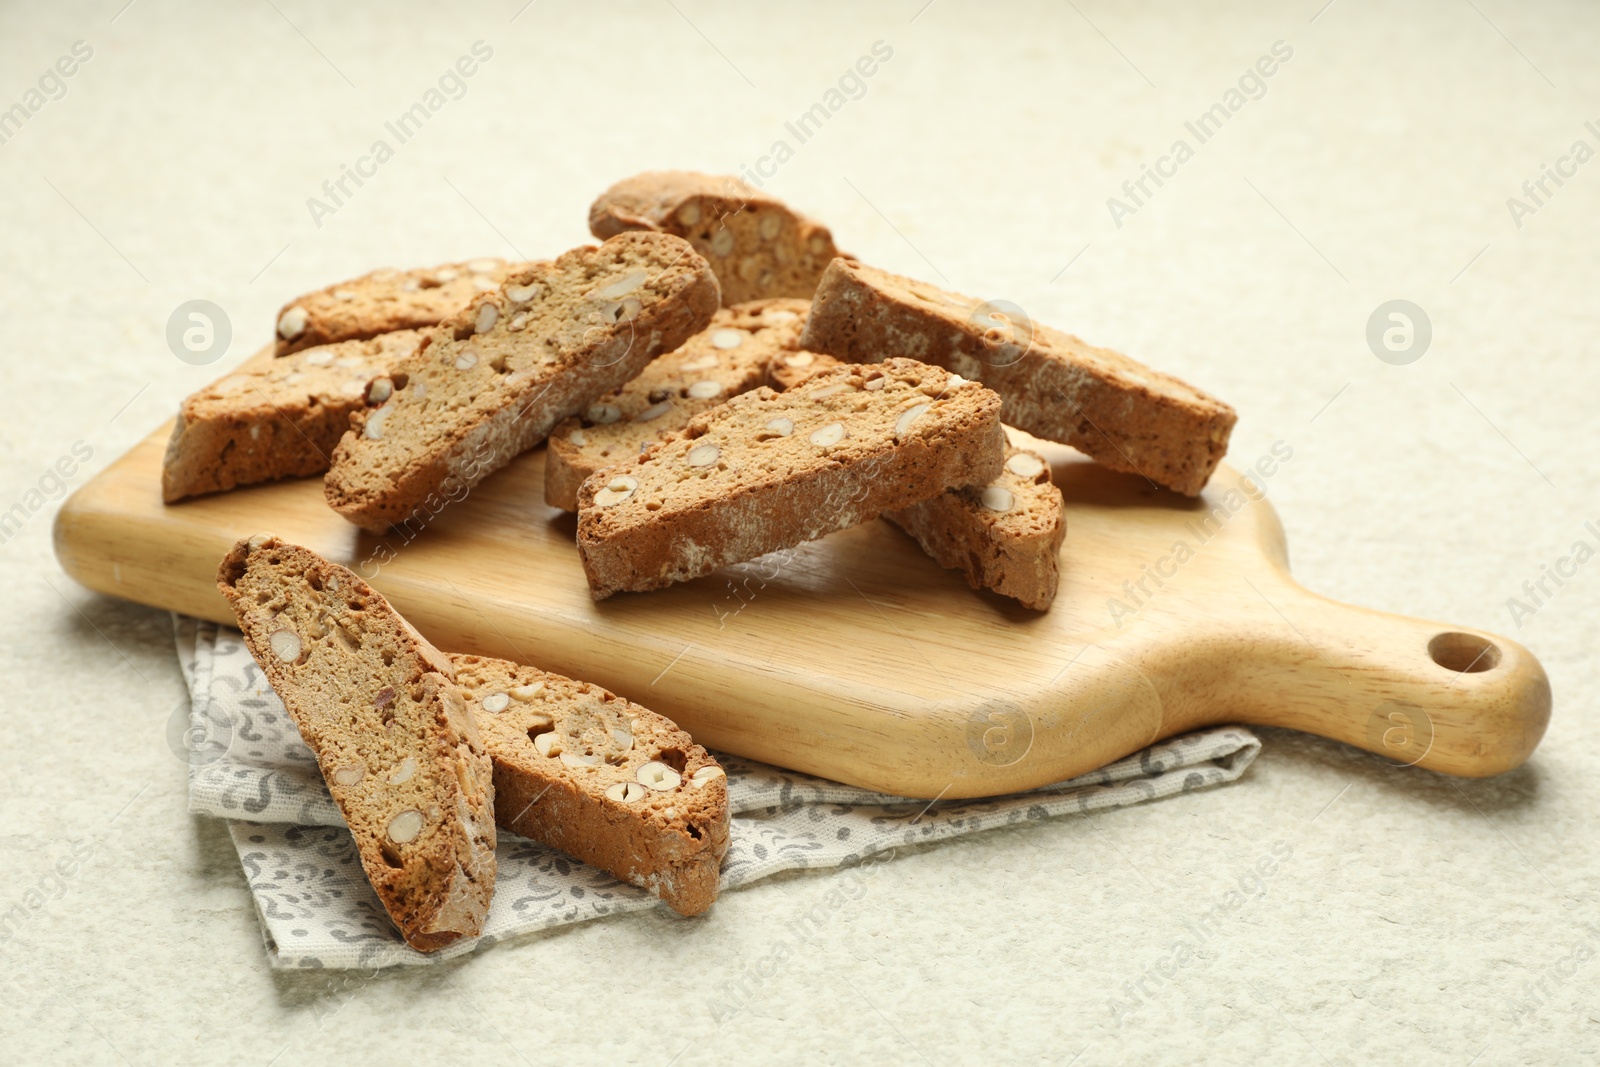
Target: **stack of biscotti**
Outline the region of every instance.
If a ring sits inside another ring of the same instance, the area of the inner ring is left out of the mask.
[[[168,503],[196,495],[267,481],[318,474],[328,469],[333,451],[349,427],[350,416],[364,408],[369,380],[388,373],[399,360],[415,352],[423,335],[416,330],[397,330],[365,340],[347,341],[299,350],[268,362],[241,369],[190,395],[181,405],[163,461],[163,499]]]
[[[700,914],[714,902],[730,836],[726,776],[713,757],[668,719],[595,686],[504,660],[440,653],[377,593],[351,571],[276,537],[262,535],[237,542],[219,567],[218,585],[232,606],[248,646],[307,743],[353,835],[362,865],[377,895],[409,945],[428,952],[481,933],[495,885],[495,825],[567,852],[653,893],[682,915]]]
[[[497,820],[501,827],[560,850],[651,892],[679,914],[696,915],[708,909],[717,896],[720,866],[729,846],[729,816],[726,775],[709,753],[667,718],[593,685],[497,658],[453,655],[457,679],[477,720],[493,763]]]
[[[383,269],[297,297],[283,306],[276,319],[276,353],[281,356],[310,347],[369,338],[396,330],[430,328],[463,309],[477,293],[495,290],[508,275],[532,264],[509,264],[497,258],[486,258],[406,271]]]
[[[780,201],[731,176],[716,176],[684,171],[646,172],[616,183],[595,201],[588,216],[591,233],[602,239],[633,230],[670,233],[687,239],[711,264],[721,285],[725,305],[775,297],[812,298],[820,275],[832,259],[840,255],[827,228],[795,212]]]
[[[988,484],[1003,468],[1006,441],[999,420],[999,398],[978,384],[906,358],[871,366],[846,365],[818,374],[781,394],[763,386],[694,417],[679,434],[586,480],[579,494],[578,546],[593,597],[598,600],[617,592],[654,589],[871,520],[885,511],[905,508],[960,486]]]
[[[853,362],[871,362],[895,355],[913,356],[983,382],[1002,396],[1004,421],[1038,437],[1069,444],[1111,469],[1140,474],[1155,483],[1188,495],[1198,495],[1223,456],[1237,415],[1229,405],[1178,380],[1108,349],[1093,347],[1070,335],[1030,321],[1013,307],[988,303],[839,258],[829,265],[820,282],[800,346]]]
[[[673,351],[657,357],[634,379],[590,404],[578,417],[565,421],[552,432],[546,448],[545,499],[552,506],[575,512],[579,485],[597,470],[639,453],[643,448],[682,428],[693,415],[767,382],[769,360],[781,353],[792,352],[809,305],[805,301],[779,298],[719,308],[708,327]]]
[[[479,934],[488,911],[496,874],[492,770],[473,718],[453,680],[454,667],[354,573],[275,537],[260,536],[237,542],[221,564],[217,582],[235,612],[246,643],[315,756],[330,791],[352,831],[365,873],[385,908],[409,945],[427,952]]]
[[[481,293],[467,308],[429,332],[415,355],[396,366],[387,385],[368,395],[369,409],[352,417],[352,429],[337,446],[324,490],[331,507],[359,526],[379,532],[442,495],[452,499],[542,440],[557,424],[637,375],[655,356],[674,349],[708,324],[721,300],[715,278],[706,262],[680,238],[664,234],[630,232],[511,274],[497,291]]]

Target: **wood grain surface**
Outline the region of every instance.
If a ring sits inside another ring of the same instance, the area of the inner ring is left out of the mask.
[[[942,570],[888,522],[875,522],[666,590],[591,602],[574,544],[574,519],[542,503],[543,449],[524,455],[429,521],[375,538],[330,511],[317,478],[272,484],[166,506],[160,500],[160,464],[170,425],[159,429],[74,494],[57,516],[54,547],[68,574],[99,592],[231,624],[231,613],[214,585],[217,565],[235,538],[270,531],[356,569],[440,648],[507,657],[595,682],[668,715],[711,748],[894,794],[928,798],[994,795],[1045,785],[1100,766],[1167,736],[1224,721],[1284,726],[1341,740],[1405,763],[1459,775],[1488,776],[1522,764],[1544,733],[1552,698],[1543,668],[1527,650],[1502,636],[1343,605],[1304,590],[1289,575],[1282,527],[1264,492],[1271,477],[1223,467],[1198,501],[1160,490],[1138,477],[1106,471],[1066,448],[1016,437],[1049,456],[1068,505],[1061,590],[1052,611],[1035,614],[993,594],[972,592],[957,573]]]

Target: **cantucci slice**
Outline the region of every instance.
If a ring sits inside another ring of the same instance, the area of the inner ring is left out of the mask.
[[[366,529],[380,531],[426,507],[430,515],[542,440],[557,424],[635,376],[658,354],[674,349],[708,324],[720,301],[716,281],[707,264],[681,238],[655,233],[626,233],[597,246],[583,246],[509,276],[498,290],[480,294],[470,306],[426,335],[417,353],[394,368],[391,390],[370,399],[337,448],[325,484],[326,499],[337,512]]]
[[[351,414],[363,409],[369,381],[387,374],[394,364],[417,350],[422,334],[413,330],[399,330],[362,341],[349,341],[308,349],[230,374],[187,397],[180,407],[163,463],[163,498],[169,503],[192,496],[276,479],[307,476],[325,471],[336,446],[349,428]]]
[[[1038,437],[1069,444],[1113,470],[1137,473],[1158,484],[1191,496],[1199,493],[1224,455],[1237,414],[1229,405],[1178,380],[1108,349],[1094,347],[1063,332],[1030,321],[1015,306],[982,301],[842,259],[832,263],[822,277],[800,346],[861,364],[893,356],[910,356],[982,382],[1002,396],[1004,421]]]
[[[660,231],[684,237],[711,263],[721,285],[725,305],[773,297],[811,298],[824,268],[839,253],[827,228],[793,211],[777,199],[736,178],[683,171],[645,172],[617,183],[601,195],[590,208],[589,224],[592,234],[603,239],[628,230]]]
[[[363,868],[390,917],[411,947],[428,952],[482,932],[496,876],[493,772],[474,721],[453,678],[454,667],[358,576],[308,550],[267,535],[238,541],[221,564],[217,583],[233,608],[246,643],[313,754],[355,840]]]
[[[494,768],[497,819],[502,828],[555,848],[651,892],[680,914],[695,915],[708,909],[717,896],[720,866],[729,845],[729,814],[726,776],[713,757],[667,718],[590,684],[501,659],[453,655],[457,680],[478,723]]]
[[[999,398],[978,384],[912,360],[893,359],[874,366],[848,365],[818,374],[782,394],[763,386],[693,418],[680,434],[586,481],[579,495],[578,545],[593,598],[599,600],[616,592],[655,589],[870,520],[887,510],[904,508],[960,485],[988,485],[1002,469],[1006,442],[999,420]]]
[[[367,338],[402,329],[425,329],[436,325],[468,305],[476,294],[497,288],[507,275],[532,265],[527,263],[509,263],[497,258],[484,258],[427,268],[407,270],[382,269],[297,297],[283,306],[275,321],[276,355],[283,356],[310,347]]]

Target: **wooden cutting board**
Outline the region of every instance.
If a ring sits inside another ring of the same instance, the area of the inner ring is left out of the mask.
[[[954,798],[1015,792],[1089,771],[1173,734],[1228,721],[1285,726],[1345,741],[1404,763],[1472,777],[1498,773],[1522,764],[1543,735],[1552,701],[1546,674],[1528,650],[1501,636],[1342,605],[1304,590],[1289,576],[1283,529],[1260,487],[1272,482],[1223,467],[1197,502],[1100,468],[1066,447],[1039,443],[1068,502],[1061,594],[1043,615],[969,588],[886,522],[875,522],[663,591],[591,602],[574,545],[574,518],[542,504],[543,450],[524,455],[417,531],[373,537],[346,523],[324,504],[320,478],[273,484],[167,506],[159,499],[160,465],[170,425],[158,430],[71,496],[56,520],[54,546],[66,572],[95,591],[231,624],[232,614],[214,584],[217,565],[235,538],[271,531],[358,570],[441,649],[507,657],[598,683],[671,717],[711,748],[894,794]]]

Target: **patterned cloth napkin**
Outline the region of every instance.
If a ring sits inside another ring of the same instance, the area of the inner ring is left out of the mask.
[[[498,838],[496,891],[482,937],[428,955],[405,946],[364,876],[353,841],[307,747],[235,630],[175,615],[178,652],[191,697],[187,717],[175,715],[172,745],[189,760],[189,811],[226,819],[256,905],[270,962],[277,968],[362,968],[435,963],[529,931],[659,906],[653,896],[553,850],[502,830]],[[1243,727],[1222,727],[1169,739],[1097,771],[1051,786],[1011,796],[930,803],[879,794],[735,757],[718,756],[726,770],[732,818],[731,845],[722,873],[723,892],[793,868],[840,868],[903,847],[1027,821],[1126,806],[1237,780],[1256,756],[1261,742]]]

